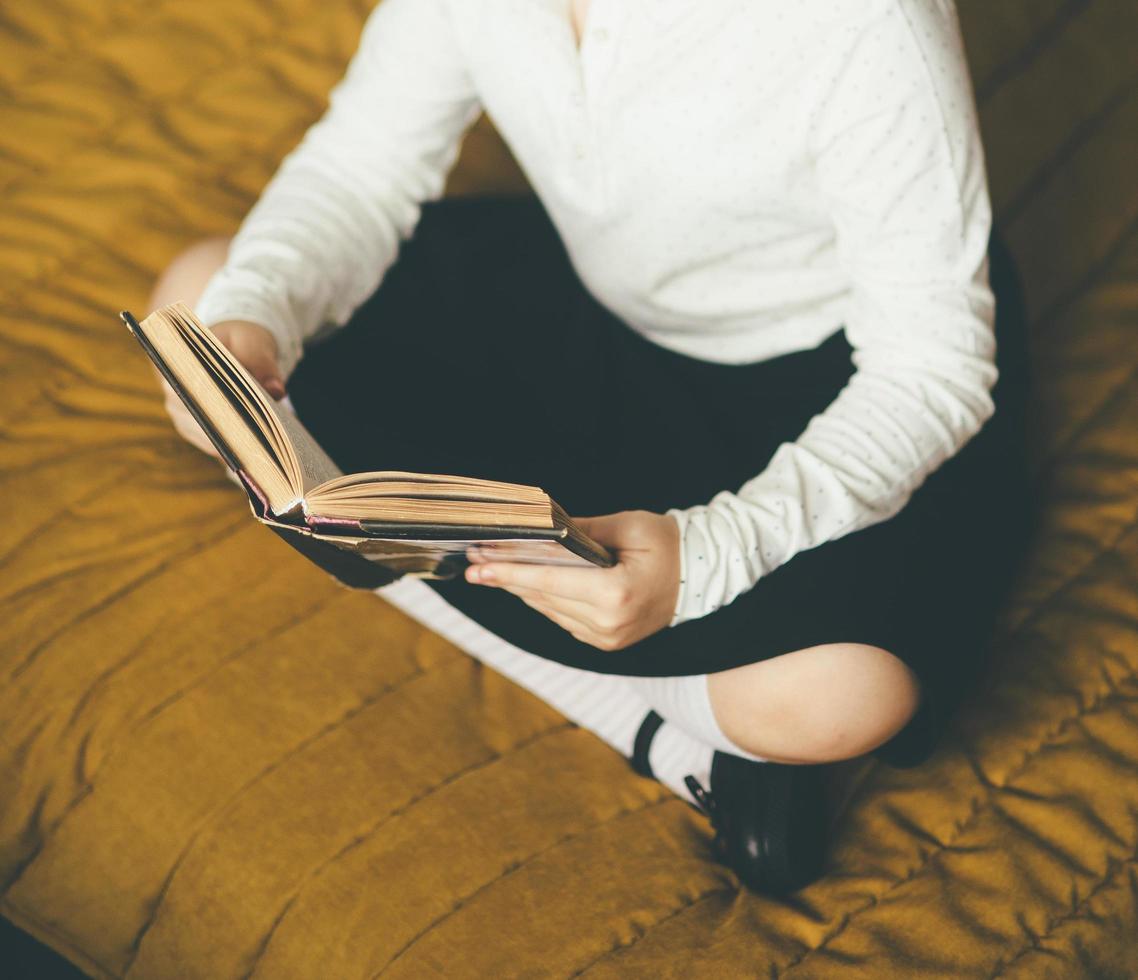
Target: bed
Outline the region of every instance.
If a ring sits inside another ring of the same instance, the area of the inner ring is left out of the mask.
[[[0,12],[0,475],[6,520],[0,526],[0,914],[96,978],[531,977],[1121,977],[1138,975],[1138,350],[1138,70],[1133,55],[1138,13],[1116,0],[961,1],[999,225],[1019,264],[1029,302],[1034,376],[1030,452],[1042,523],[1024,571],[1000,616],[991,669],[930,762],[906,771],[863,760],[833,767],[836,834],[826,876],[787,901],[756,896],[710,856],[708,822],[663,786],[639,776],[600,740],[372,595],[344,590],[265,533],[219,468],[181,442],[165,419],[150,373],[116,314],[141,309],[156,273],[194,238],[232,232],[281,158],[322,110],[372,4],[302,0],[39,0]],[[445,194],[531,193],[486,117],[469,133]]]

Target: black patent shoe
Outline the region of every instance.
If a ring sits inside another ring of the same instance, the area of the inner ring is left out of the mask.
[[[762,763],[717,751],[711,757],[711,788],[705,789],[693,775],[683,779],[716,833],[712,847],[719,862],[732,868],[746,887],[773,896],[784,895],[816,880],[823,870],[830,827],[821,766]],[[664,720],[654,711],[649,711],[638,730],[629,762],[638,774],[655,779],[648,757],[653,737]]]
[[[820,766],[758,762],[718,751],[713,754],[709,791],[689,774],[684,781],[715,829],[713,848],[718,860],[734,869],[747,888],[777,897],[794,891],[820,877],[825,862],[829,828],[825,789]]]
[[[735,870],[744,885],[758,892],[775,896],[787,894],[818,878],[824,865],[830,826],[821,766],[758,762],[715,750],[710,773],[710,789],[704,788],[693,775],[685,776],[685,783],[716,831],[712,848],[718,860]],[[654,711],[649,711],[638,730],[630,760],[632,768],[645,777],[656,778],[647,759],[651,741],[664,719]]]

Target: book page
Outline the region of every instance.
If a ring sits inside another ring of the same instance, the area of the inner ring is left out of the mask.
[[[306,493],[315,486],[344,475],[341,471],[308,431],[296,415],[291,402],[287,396],[274,404],[276,414],[292,445],[302,476],[302,491]]]
[[[210,364],[202,358],[200,351],[186,341],[175,318],[185,307],[179,303],[154,311],[140,323],[125,310],[120,315],[145,352],[214,444],[225,463],[232,469],[244,468],[274,505],[283,509],[294,496],[291,486],[277,458],[249,414],[248,408],[232,397],[232,390],[221,382]]]

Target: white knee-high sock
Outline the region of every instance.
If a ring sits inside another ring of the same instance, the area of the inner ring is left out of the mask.
[[[675,723],[693,737],[717,750],[741,756],[754,761],[768,761],[763,757],[752,753],[740,746],[723,731],[714,714],[708,684],[708,674],[653,677],[616,675],[634,689],[663,717]]]
[[[763,761],[734,744],[717,725],[707,692],[706,675],[648,678],[598,673],[570,667],[515,647],[451,605],[422,581],[405,576],[375,593],[482,662],[538,696],[575,723],[591,731],[624,756],[630,759],[635,737],[647,713],[653,708],[665,719],[653,738],[648,760],[658,780],[688,802],[695,802],[683,781],[684,775],[693,774],[705,787],[709,785],[712,753],[716,749]]]

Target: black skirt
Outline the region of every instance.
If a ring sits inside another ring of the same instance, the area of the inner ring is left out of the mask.
[[[591,516],[638,508],[658,512],[705,503],[721,489],[735,490],[762,470],[780,444],[798,438],[811,418],[831,403],[854,371],[850,347],[841,328],[818,347],[747,365],[719,365],[672,352],[644,338],[599,303],[579,280],[541,203],[532,197],[444,198],[424,204],[419,223],[380,285],[344,328],[311,347],[288,383],[291,399],[301,419],[345,472],[386,469],[458,474],[541,486],[572,515]],[[993,248],[992,280],[999,300],[997,412],[979,433],[928,478],[897,516],[795,555],[732,603],[705,617],[670,627],[618,652],[604,652],[584,644],[507,592],[455,580],[429,583],[450,604],[515,646],[569,665],[598,672],[641,675],[681,675],[720,671],[824,643],[866,643],[887,649],[914,668],[922,683],[922,707],[907,727],[875,752],[891,765],[913,765],[929,756],[950,713],[983,669],[996,611],[1022,555],[1031,515],[1022,433],[1027,374],[1022,304],[1006,252]]]

